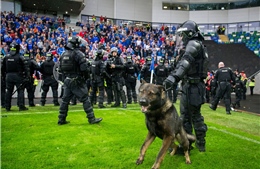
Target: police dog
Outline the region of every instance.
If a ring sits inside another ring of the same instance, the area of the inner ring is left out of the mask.
[[[154,140],[158,136],[163,142],[162,146],[152,167],[152,169],[158,169],[163,159],[166,154],[168,149],[172,149],[170,155],[174,155],[178,147],[175,143],[177,140],[183,147],[186,160],[186,164],[190,164],[191,162],[189,155],[189,140],[195,141],[195,136],[187,134],[184,129],[181,121],[173,104],[166,95],[166,92],[164,87],[160,85],[150,84],[143,81],[139,89],[139,103],[141,107],[141,110],[144,114],[146,118],[146,125],[148,130],[148,134],[140,150],[140,155],[136,162],[137,165],[141,164],[144,160],[145,153],[149,146]]]

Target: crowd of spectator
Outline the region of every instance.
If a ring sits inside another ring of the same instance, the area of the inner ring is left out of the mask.
[[[1,54],[6,55],[9,50],[9,46],[12,41],[16,41],[20,46],[20,53],[22,56],[25,52],[29,52],[36,60],[39,63],[43,62],[46,58],[46,52],[52,52],[54,56],[54,61],[56,62],[64,51],[64,46],[67,42],[68,38],[76,35],[82,37],[85,41],[82,47],[82,51],[85,53],[87,58],[93,58],[96,50],[101,44],[107,52],[106,57],[112,47],[117,47],[122,58],[124,58],[128,55],[132,55],[137,64],[144,64],[145,59],[147,56],[151,56],[155,57],[155,65],[160,58],[164,58],[169,61],[173,57],[175,57],[178,50],[175,44],[175,35],[170,33],[169,28],[163,25],[159,28],[152,29],[150,25],[143,26],[123,25],[125,24],[114,25],[107,21],[106,17],[102,16],[99,22],[96,22],[94,14],[92,17],[92,22],[84,24],[80,23],[81,30],[77,32],[73,29],[65,24],[60,17],[56,18],[47,16],[42,16],[35,14],[25,13],[21,12],[16,15],[11,11],[8,12],[4,11],[1,14]]]

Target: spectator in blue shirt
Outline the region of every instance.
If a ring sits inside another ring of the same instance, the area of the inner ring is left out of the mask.
[[[57,49],[57,53],[60,57],[61,55],[65,50],[62,44],[61,43]]]

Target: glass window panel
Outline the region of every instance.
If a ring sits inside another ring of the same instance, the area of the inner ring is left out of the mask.
[[[250,5],[249,3],[250,7],[255,7],[260,6],[260,1],[258,0],[250,0]]]

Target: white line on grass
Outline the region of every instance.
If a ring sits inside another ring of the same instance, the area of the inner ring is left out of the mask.
[[[232,133],[223,129],[219,129],[215,127],[208,127],[211,129],[222,132],[223,133],[225,133],[239,138],[245,140],[259,144],[260,144],[260,142],[259,141],[248,138],[234,133]]]
[[[208,127],[211,129],[234,136],[238,138],[252,142],[258,144],[260,144],[260,142],[256,140],[251,139],[237,134],[232,133],[223,129],[219,129],[215,127]],[[57,113],[58,115],[58,111],[48,111],[50,112],[46,111],[48,112],[27,112],[19,113],[21,112],[17,113],[1,113],[2,118],[3,117],[12,115],[16,116],[14,115],[23,115],[40,114],[52,114]],[[98,110],[106,111],[109,110],[115,110],[115,108],[106,108],[104,109],[95,109]],[[138,110],[135,108],[129,108],[125,109],[121,108],[123,109],[119,109],[124,111],[131,110]],[[78,112],[82,111],[82,112],[85,110],[71,110],[71,112]]]

